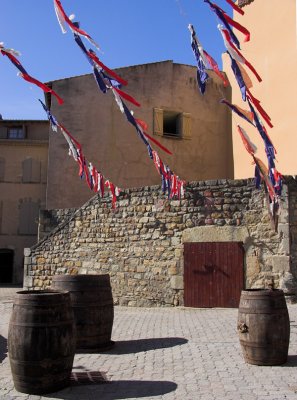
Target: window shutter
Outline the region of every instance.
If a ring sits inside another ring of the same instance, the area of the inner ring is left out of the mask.
[[[155,108],[152,110],[154,111],[154,115],[153,124],[154,134],[157,135],[162,136],[163,134],[163,109]]]
[[[183,113],[182,116],[182,138],[185,139],[191,139],[192,137],[191,122],[191,114],[189,113]]]
[[[19,226],[19,234],[32,235],[36,235],[37,233],[38,223],[37,224],[39,213],[39,204],[35,203],[30,200],[25,200],[20,203]]]
[[[39,183],[40,181],[41,176],[40,165],[40,161],[32,159],[33,158],[28,158],[23,161],[22,165],[23,173],[23,177],[22,181],[25,183]]]
[[[41,179],[41,164],[39,160],[32,159],[32,163],[31,178],[31,182],[35,183],[39,183]]]

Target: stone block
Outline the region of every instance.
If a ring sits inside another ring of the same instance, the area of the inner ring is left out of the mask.
[[[31,249],[29,248],[24,248],[24,256],[27,257],[31,255]]]
[[[24,259],[24,265],[27,265],[25,266],[31,265],[32,259],[31,257],[27,256],[25,256]]]
[[[160,275],[162,272],[162,268],[158,267],[154,267],[152,270],[152,271],[154,275]]]
[[[282,273],[286,273],[290,271],[290,256],[282,255],[278,256],[276,255],[272,257],[268,257],[267,262],[272,265],[272,272]]]
[[[82,269],[86,270],[91,269],[94,267],[94,262],[92,261],[82,261],[81,265]]]
[[[177,275],[173,276],[172,276],[170,280],[170,285],[172,289],[181,290],[185,289],[184,288],[184,281],[183,276]]]
[[[280,282],[280,289],[281,289],[286,293],[297,294],[297,283],[296,278],[289,272],[287,272],[281,277]]]
[[[140,266],[137,266],[136,270],[138,273],[142,273],[146,272],[147,269],[142,265],[138,265]]]
[[[26,290],[28,290],[32,288],[33,286],[33,277],[31,276],[24,276],[23,287]]]
[[[86,274],[88,273],[88,270],[85,268],[81,268],[78,270],[78,274],[83,274],[81,275]]]
[[[288,238],[283,238],[280,245],[280,251],[283,253],[287,255],[290,255],[290,239]]]
[[[174,246],[178,246],[181,242],[181,238],[179,237],[173,236],[171,239],[171,245]]]
[[[176,266],[172,266],[168,268],[168,275],[177,275],[178,271],[178,268]]]

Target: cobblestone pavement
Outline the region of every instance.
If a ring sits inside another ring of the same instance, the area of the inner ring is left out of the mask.
[[[105,400],[128,399],[200,400],[280,400],[297,399],[297,305],[288,305],[291,323],[291,336],[288,362],[284,366],[270,367],[263,367],[246,364],[243,360],[236,330],[237,309],[145,308],[132,308],[116,307],[112,338],[116,343],[113,349],[107,352],[98,354],[76,354],[73,371],[82,373],[84,377],[101,377],[102,382],[84,384],[75,382],[67,388],[61,391],[42,396],[22,394],[14,389],[7,353],[7,339],[8,322],[11,314],[13,290],[2,296],[0,287],[0,399],[7,400],[23,399],[30,400],[37,399]]]

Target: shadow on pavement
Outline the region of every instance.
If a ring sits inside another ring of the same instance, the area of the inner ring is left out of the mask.
[[[1,335],[0,336],[0,362],[2,362],[7,356],[7,339]]]
[[[114,381],[104,384],[93,385],[89,386],[71,387],[59,392],[48,394],[50,395],[43,395],[43,398],[70,400],[74,398],[86,399],[93,398],[108,400],[124,399],[135,398],[148,397],[161,396],[176,390],[177,384],[170,381],[148,381],[125,380],[121,381]],[[91,398],[87,395],[91,395]]]
[[[115,355],[131,354],[153,350],[172,347],[184,344],[188,342],[188,340],[184,338],[174,337],[166,337],[162,338],[157,338],[139,339],[123,341],[115,341],[114,347],[108,351],[103,352],[106,354]]]

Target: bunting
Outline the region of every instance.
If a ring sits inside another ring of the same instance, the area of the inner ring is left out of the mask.
[[[37,86],[42,89],[45,93],[50,93],[54,96],[55,96],[59,104],[63,104],[63,99],[54,91],[48,86],[29,75],[23,66],[20,62],[16,57],[17,56],[21,54],[17,51],[13,49],[9,49],[5,48],[4,47],[3,43],[0,43],[0,51],[3,56],[7,56],[7,57],[11,62],[19,71],[19,76],[20,76],[25,80]]]
[[[253,73],[256,77],[259,82],[263,81],[262,80],[262,79],[256,70],[251,64],[248,60],[245,59],[245,58],[234,45],[232,42],[229,32],[225,29],[224,29],[222,25],[218,25],[218,28],[222,35],[225,46],[229,53],[231,54],[232,58],[241,63],[247,66]]]
[[[232,41],[236,46],[239,50],[240,48],[240,43],[238,39],[234,33],[231,27],[231,26],[238,30],[239,31],[245,36],[244,41],[246,42],[250,40],[250,33],[247,29],[237,22],[232,19],[225,11],[216,4],[212,2],[209,0],[204,0],[204,2],[208,3],[212,11],[216,14],[219,19],[223,24],[228,32]]]
[[[270,128],[272,128],[271,118],[264,109],[257,98],[254,97],[250,90],[253,86],[252,82],[243,66],[244,65],[251,70],[259,82],[263,81],[255,68],[251,64],[240,52],[240,44],[231,27],[235,28],[245,35],[245,41],[250,41],[250,34],[248,30],[240,24],[228,16],[225,11],[210,0],[203,0],[209,5],[211,9],[217,16],[221,22],[218,26],[231,62],[231,68],[241,93],[242,100],[248,103],[250,111],[244,110],[238,106],[230,103],[225,98],[220,101],[227,105],[230,109],[257,129],[263,140],[268,163],[268,169],[260,159],[255,156],[257,149],[243,128],[237,124],[237,129],[240,136],[246,149],[253,159],[255,164],[255,184],[258,189],[263,181],[269,209],[269,213],[275,229],[277,229],[278,214],[279,208],[279,198],[282,188],[282,176],[277,170],[275,166],[275,157],[276,151],[268,134],[266,129],[257,113],[258,112]],[[243,15],[242,9],[237,6],[233,0],[226,0],[227,3],[237,12]]]
[[[87,161],[83,153],[82,147],[81,145],[62,124],[60,124],[43,102],[39,98],[39,100],[51,123],[51,126],[59,128],[69,147],[69,155],[77,162],[79,166],[79,170],[78,174],[82,180],[84,178],[90,190],[91,190],[97,193],[103,198],[105,193],[104,186],[108,187],[112,200],[112,207],[116,209],[116,202],[121,190],[116,186],[109,180],[104,177],[103,174],[96,169],[91,162],[87,162]],[[52,125],[52,121],[55,123]]]
[[[269,136],[267,132],[258,115],[253,107],[249,98],[247,98],[248,103],[252,114],[253,114],[253,119],[255,123],[255,125],[262,138],[264,142],[266,150],[267,149],[269,149],[268,152],[271,153],[275,154],[275,149]]]
[[[193,25],[189,23],[188,28],[191,34],[191,46],[197,62],[197,81],[200,92],[203,94],[205,93],[206,83],[209,77],[208,72],[207,74],[206,69],[212,69],[220,78],[223,82],[225,87],[229,85],[223,73],[219,69],[217,62],[204,50],[201,44],[198,39]]]
[[[220,102],[227,105],[230,109],[242,118],[254,126],[255,126],[253,121],[254,117],[252,112],[247,110],[245,110],[238,106],[230,103],[228,100],[224,99],[223,98]]]
[[[226,53],[229,55],[231,62],[231,68],[232,70],[241,92],[243,101],[246,101],[248,95],[249,99],[253,104],[261,115],[265,121],[271,128],[273,127],[270,116],[266,112],[261,105],[259,100],[255,98],[249,90],[252,85],[251,81],[248,75],[245,71],[243,67],[238,63],[236,61],[231,55],[228,50]]]
[[[99,46],[92,38],[88,33],[78,27],[72,22],[72,18],[68,17],[65,12],[63,8],[60,0],[54,0],[54,6],[57,18],[63,33],[66,33],[66,30],[65,25],[67,24],[73,33],[75,33],[80,36],[84,37],[98,49],[100,49]]]
[[[234,2],[232,1],[234,0],[225,0],[233,9],[239,13],[239,14],[244,15],[244,11]]]
[[[126,100],[135,106],[140,107],[140,103],[135,99],[121,89],[121,85],[125,85],[128,83],[120,77],[113,71],[104,65],[99,59],[94,51],[86,48],[82,40],[83,37],[87,39],[98,48],[100,47],[94,41],[86,32],[81,30],[78,22],[73,22],[74,16],[68,18],[61,4],[61,0],[54,0],[54,4],[57,17],[63,33],[66,33],[65,24],[68,24],[74,35],[75,42],[76,42],[92,67],[94,77],[101,92],[106,93],[111,90],[114,96],[116,102],[120,110],[125,116],[128,122],[135,128],[138,135],[147,148],[149,157],[153,160],[153,150],[149,141],[151,141],[168,154],[172,154],[169,150],[158,141],[152,137],[146,132],[147,126],[144,121],[135,118],[132,110],[131,112],[123,100]],[[168,196],[183,192],[183,186],[180,179],[172,173],[168,166],[164,166],[161,173],[163,181],[167,184],[162,186],[168,192]],[[97,188],[101,185],[96,183],[94,176],[95,173],[92,166],[86,167],[84,163],[83,170],[90,188]],[[219,70],[214,60],[207,54],[206,56],[213,68]],[[113,184],[106,183],[112,193],[112,196],[117,196]]]
[[[246,149],[250,155],[254,155],[256,153],[257,149],[257,148],[251,141],[248,135],[244,129],[239,125],[237,125],[238,133],[239,133],[244,145]]]

